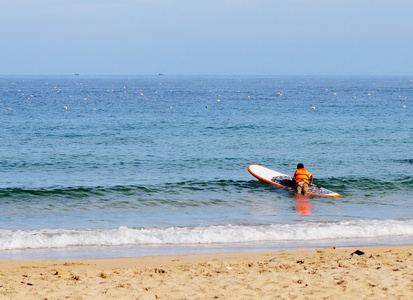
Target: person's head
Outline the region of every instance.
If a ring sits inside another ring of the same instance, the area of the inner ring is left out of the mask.
[[[297,169],[304,168],[304,165],[301,163],[300,162],[297,166]]]

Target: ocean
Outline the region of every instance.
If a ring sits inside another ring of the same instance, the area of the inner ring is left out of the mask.
[[[398,244],[413,244],[413,151],[413,77],[266,76],[0,76],[0,259],[90,258],[153,255],[300,249],[326,247],[388,246]],[[300,162],[315,176],[314,183],[341,194],[340,198],[315,197],[297,198],[291,191],[258,181],[247,170],[248,164],[259,164],[291,176]]]

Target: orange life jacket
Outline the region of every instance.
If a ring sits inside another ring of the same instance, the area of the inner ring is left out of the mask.
[[[298,168],[294,175],[296,183],[297,182],[304,182],[309,183],[309,178],[313,175],[304,168],[300,168],[299,170]]]

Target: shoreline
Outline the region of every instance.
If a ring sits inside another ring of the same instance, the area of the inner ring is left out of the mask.
[[[334,247],[311,250],[277,251],[149,256],[93,259],[10,260],[0,260],[0,298],[25,299],[98,298],[112,299],[123,297],[146,299],[250,299],[254,298],[271,299],[275,297],[304,299],[335,298],[343,299],[388,297],[402,299],[408,299],[413,291],[413,246],[391,246],[387,247],[368,247],[338,249]],[[361,250],[364,255],[352,254],[356,250]]]
[[[413,238],[410,236],[385,236],[387,237],[350,239],[346,238],[338,239],[295,241],[259,242],[235,243],[217,243],[205,244],[161,245],[154,244],[150,245],[88,246],[74,246],[59,248],[49,248],[4,250],[0,251],[0,260],[32,260],[55,259],[85,259],[108,258],[138,257],[147,256],[180,255],[219,253],[258,252],[292,251],[322,249],[334,246],[341,249],[382,247],[395,247],[409,245],[413,245]]]

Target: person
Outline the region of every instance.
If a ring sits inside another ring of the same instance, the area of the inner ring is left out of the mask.
[[[313,175],[305,169],[303,164],[300,162],[297,166],[297,169],[293,177],[296,184],[295,188],[297,193],[306,195],[307,194],[309,185],[311,185],[313,181]]]

